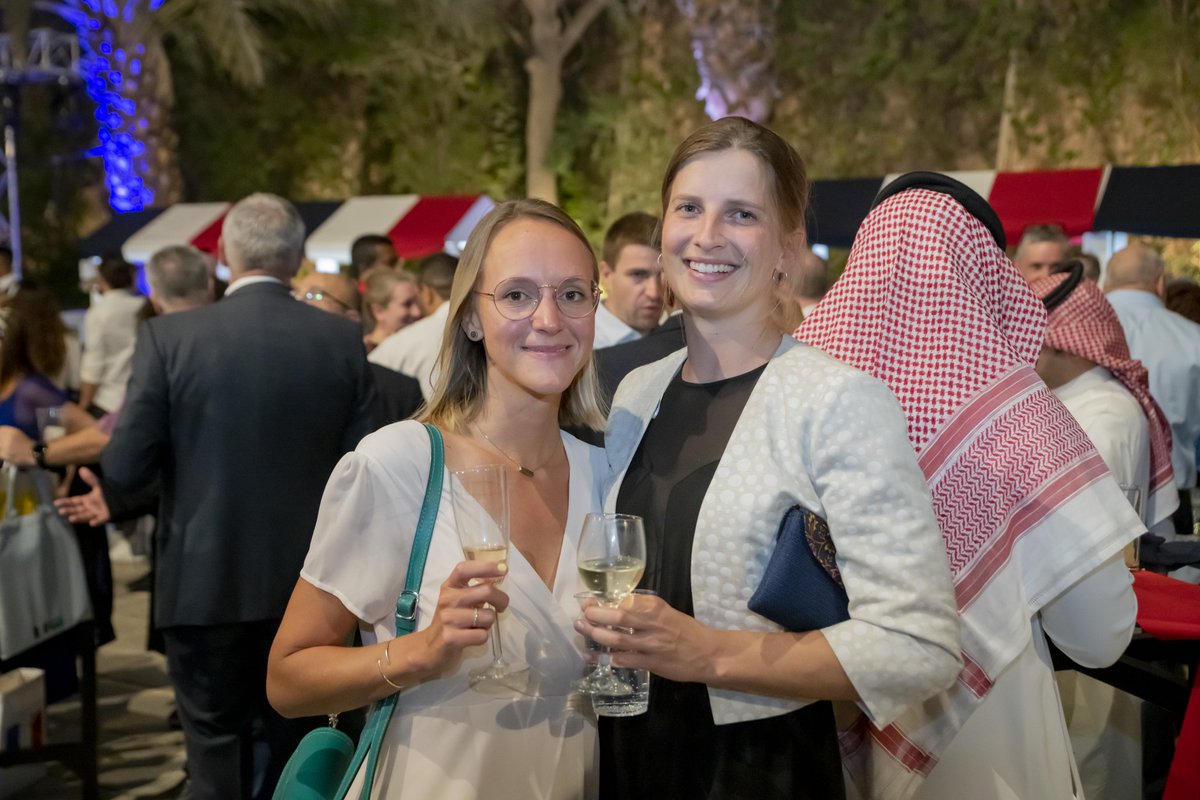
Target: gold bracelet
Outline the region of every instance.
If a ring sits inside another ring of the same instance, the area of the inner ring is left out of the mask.
[[[398,691],[403,690],[404,687],[397,684],[388,678],[384,672],[382,661],[381,659],[377,659],[377,667],[380,675],[387,684]]]
[[[387,666],[391,667],[390,654],[390,642],[393,641],[389,639],[385,644],[384,661]]]

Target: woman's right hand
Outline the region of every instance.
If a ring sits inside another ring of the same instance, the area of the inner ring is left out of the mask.
[[[424,646],[413,652],[414,666],[424,676],[442,673],[459,659],[462,649],[486,644],[490,630],[498,613],[507,607],[510,597],[499,588],[499,581],[505,576],[507,565],[484,561],[462,561],[457,564],[442,584],[437,603],[429,626],[420,632]]]

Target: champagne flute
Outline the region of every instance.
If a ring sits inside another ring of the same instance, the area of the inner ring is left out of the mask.
[[[643,521],[641,517],[631,515],[604,513],[591,513],[586,516],[578,547],[577,565],[583,583],[601,605],[615,608],[636,587],[644,572],[646,551]],[[618,678],[612,669],[610,652],[605,647],[601,652],[598,664],[590,673],[573,685],[581,694],[621,696],[633,693],[633,687]]]
[[[482,465],[452,472],[451,488],[457,530],[466,560],[484,560],[498,563],[507,560],[509,541],[509,499],[507,487],[507,467],[502,465]],[[528,666],[510,664],[504,658],[497,614],[490,636],[493,658],[489,665],[470,671],[469,680],[472,687],[482,684],[507,686],[506,681],[526,671]],[[486,580],[499,584],[504,578]]]

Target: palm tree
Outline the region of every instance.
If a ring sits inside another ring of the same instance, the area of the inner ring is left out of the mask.
[[[87,91],[97,105],[98,139],[97,154],[103,157],[111,205],[118,211],[137,210],[152,203],[166,205],[182,200],[183,188],[178,156],[178,141],[171,118],[175,97],[164,39],[174,37],[182,47],[211,52],[214,61],[236,82],[247,87],[260,87],[264,80],[264,40],[259,20],[268,17],[294,16],[318,26],[333,21],[337,0],[172,0],[131,0],[90,3],[83,0],[41,4],[74,22],[86,54]]]

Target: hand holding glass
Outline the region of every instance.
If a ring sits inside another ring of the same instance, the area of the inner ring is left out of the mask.
[[[593,513],[586,516],[578,547],[577,565],[583,583],[601,605],[615,608],[636,587],[644,572],[646,548],[643,522],[640,517],[630,515]],[[620,695],[632,693],[633,688],[613,674],[610,655],[604,651],[595,670],[573,685],[576,690],[587,695]]]
[[[451,472],[451,488],[457,530],[466,560],[484,560],[498,563],[506,560],[509,546],[509,499],[507,487],[507,467],[500,465],[484,465]],[[504,658],[497,615],[490,634],[493,656],[491,664],[470,672],[470,684],[473,688],[482,682],[505,686],[505,680],[525,672],[528,666],[510,664]]]

